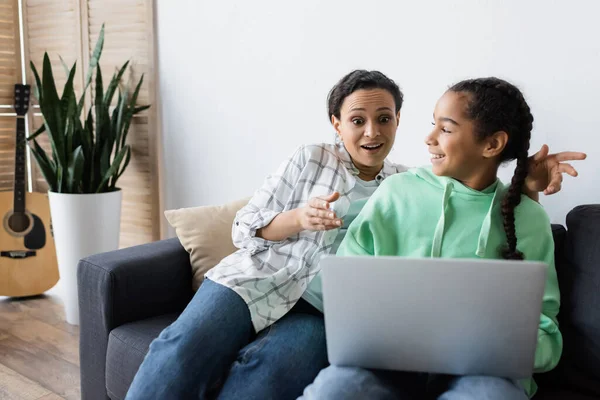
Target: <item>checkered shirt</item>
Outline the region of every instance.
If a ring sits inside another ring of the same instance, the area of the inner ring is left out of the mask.
[[[247,205],[238,212],[234,221],[232,232],[233,244],[240,249],[224,259],[206,274],[207,278],[230,288],[240,295],[248,305],[254,329],[258,332],[275,322],[287,313],[301,297],[312,279],[320,270],[318,261],[322,255],[329,253],[339,229],[324,231],[303,231],[282,241],[269,241],[255,236],[257,230],[266,226],[280,213],[304,206],[313,197],[327,195],[337,191],[341,197],[331,205],[339,218],[344,218],[350,206],[348,195],[355,185],[355,176],[359,174],[343,144],[317,144],[302,146],[280,166],[276,173],[267,177],[262,187],[256,192]],[[393,164],[386,160],[376,179],[380,184],[387,176],[407,170],[404,166]]]

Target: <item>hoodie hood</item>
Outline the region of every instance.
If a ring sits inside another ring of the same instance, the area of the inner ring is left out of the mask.
[[[479,257],[485,257],[492,221],[492,213],[495,205],[501,201],[504,190],[504,186],[498,179],[491,185],[481,191],[475,190],[464,185],[455,179],[448,177],[435,175],[432,171],[431,167],[412,169],[407,172],[414,174],[428,183],[443,190],[443,192],[440,214],[435,230],[431,253],[431,257],[440,257],[445,229],[447,207],[448,207],[450,197],[454,195],[465,197],[472,201],[492,199],[488,210],[483,221],[478,237],[477,249],[475,254]]]

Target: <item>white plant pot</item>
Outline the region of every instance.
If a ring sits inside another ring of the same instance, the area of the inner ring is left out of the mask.
[[[118,249],[119,243],[122,193],[120,189],[113,192],[94,194],[68,194],[49,192],[49,199],[53,231],[60,277],[59,286],[62,299],[64,304],[67,323],[74,325],[79,325],[79,316],[77,278],[77,267],[79,260],[91,255]]]

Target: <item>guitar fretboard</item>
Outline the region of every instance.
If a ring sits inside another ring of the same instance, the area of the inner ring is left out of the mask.
[[[25,212],[25,194],[26,188],[25,173],[26,169],[25,150],[25,124],[24,117],[18,116],[17,121],[16,143],[15,150],[15,165],[14,188],[14,204],[13,206],[14,212]]]

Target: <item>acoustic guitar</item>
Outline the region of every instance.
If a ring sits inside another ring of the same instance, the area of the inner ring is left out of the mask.
[[[45,292],[56,284],[59,278],[55,248],[51,228],[50,211],[48,198],[47,194],[27,192],[25,175],[26,167],[26,159],[25,116],[29,108],[30,90],[29,85],[16,84],[15,89],[15,103],[14,107],[17,114],[16,130],[14,186],[14,192],[0,192],[0,281],[0,296],[11,296],[16,297],[36,295]]]

